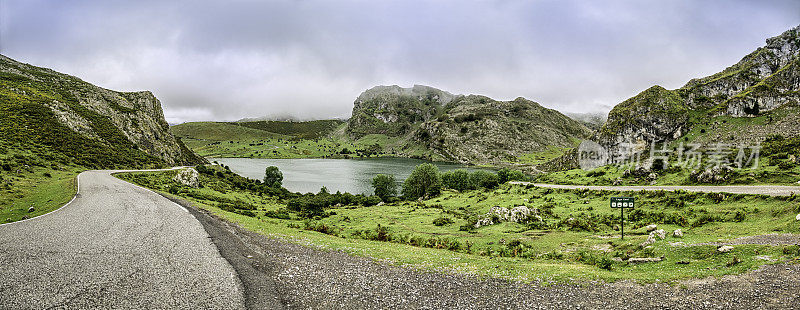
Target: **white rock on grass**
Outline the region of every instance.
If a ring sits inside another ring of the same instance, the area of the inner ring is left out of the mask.
[[[650,234],[647,239],[647,240],[640,244],[641,247],[646,247],[656,242],[654,235],[653,237],[653,234]]]
[[[677,229],[672,233],[673,237],[677,238],[681,238],[683,237],[683,233],[681,229]]]
[[[529,208],[525,206],[520,206],[509,209],[510,208],[496,206],[491,208],[484,218],[478,220],[475,225],[475,228],[492,225],[502,222],[509,222],[520,223],[534,221],[542,221],[543,219],[538,214],[538,209],[534,208]]]
[[[645,230],[648,232],[649,232],[653,231],[657,229],[657,225],[656,224],[653,224],[645,226]]]
[[[796,217],[796,220],[799,221],[800,221],[800,215],[799,213]]]
[[[662,240],[666,238],[666,234],[665,230],[661,229],[659,229],[657,230],[653,231],[649,234],[652,235]]]
[[[200,184],[199,177],[199,173],[193,168],[187,168],[181,170],[172,180],[176,182],[189,187],[198,188]]]
[[[716,250],[721,253],[725,253],[729,252],[734,249],[732,246],[721,246]]]
[[[662,258],[658,257],[660,258],[630,258],[628,259],[628,263],[633,264],[643,263],[658,262],[662,261]]]

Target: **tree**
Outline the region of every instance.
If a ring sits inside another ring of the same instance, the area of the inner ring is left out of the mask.
[[[374,190],[376,196],[380,197],[383,201],[387,201],[390,197],[396,196],[397,192],[397,186],[394,175],[378,174],[373,178],[372,183]]]
[[[493,189],[497,187],[499,183],[498,182],[498,178],[495,174],[482,170],[478,170],[473,172],[470,176],[471,183],[475,185],[473,186],[489,189]]]
[[[457,170],[447,171],[441,175],[443,186],[447,188],[452,189],[463,192],[464,191],[474,189],[474,186],[471,182],[469,172],[463,169],[455,169]]]
[[[283,175],[281,171],[276,166],[271,166],[266,168],[264,180],[264,184],[269,187],[279,187],[282,185]]]
[[[510,181],[523,181],[527,179],[525,175],[521,171],[508,169],[509,168],[503,168],[497,172],[497,176],[499,184],[503,184]]]
[[[423,197],[433,197],[440,194],[442,183],[438,168],[432,164],[421,164],[416,167],[405,181],[403,187],[403,196],[408,199],[417,199]]]

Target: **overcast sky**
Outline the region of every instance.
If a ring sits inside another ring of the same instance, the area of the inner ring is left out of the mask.
[[[800,24],[800,1],[408,1],[311,1],[68,1],[0,0],[0,53],[18,60],[74,75],[100,86],[121,91],[152,90],[161,101],[169,123],[200,120],[230,120],[286,113],[304,118],[349,117],[354,99],[364,90],[376,85],[429,85],[459,94],[481,94],[506,101],[521,96],[565,112],[605,112],[618,103],[656,83],[670,89],[680,87],[691,78],[719,72],[764,43],[765,39]]]

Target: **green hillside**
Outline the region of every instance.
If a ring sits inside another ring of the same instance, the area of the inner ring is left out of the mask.
[[[76,191],[74,177],[78,172],[89,169],[156,168],[205,162],[170,134],[158,100],[149,92],[116,92],[95,86],[72,76],[18,62],[0,55],[0,223],[16,221],[45,213],[62,205],[72,197]]]
[[[206,157],[282,158],[340,158],[390,155],[382,151],[384,145],[388,145],[392,142],[384,137],[370,136],[354,141],[342,137],[334,132],[343,130],[344,122],[339,120],[321,120],[305,122],[261,121],[249,122],[194,122],[171,126],[172,132],[183,140],[187,146],[200,155]]]
[[[317,120],[313,121],[297,122],[275,121],[234,122],[230,124],[285,135],[308,139],[315,139],[325,137],[346,122],[339,120]]]

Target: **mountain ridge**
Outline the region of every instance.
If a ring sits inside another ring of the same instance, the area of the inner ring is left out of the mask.
[[[164,117],[160,101],[149,91],[119,92],[96,86],[73,76],[19,62],[0,54],[0,72],[2,76],[0,88],[3,104],[4,125],[0,129],[6,143],[29,147],[43,145],[70,156],[79,164],[89,167],[129,167],[178,165],[204,162],[169,132],[169,126]]]

